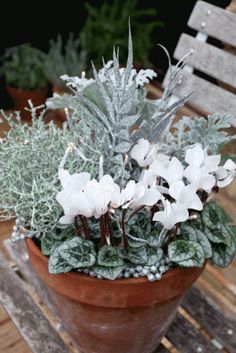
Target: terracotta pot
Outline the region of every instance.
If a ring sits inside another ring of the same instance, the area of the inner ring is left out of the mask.
[[[29,98],[33,102],[34,106],[38,106],[44,104],[47,96],[48,88],[49,87],[45,87],[41,89],[33,90],[22,90],[12,86],[7,85],[6,88],[8,93],[11,97],[14,105],[14,109],[18,111],[21,111],[21,116],[25,119],[30,119],[31,117],[31,113],[27,111],[23,108],[28,107],[28,102]]]
[[[64,326],[74,341],[79,351],[85,353],[153,353],[160,343],[174,317],[179,304],[185,292],[200,275],[204,268],[174,269],[166,273],[161,281],[149,282],[146,278],[109,280],[101,280],[85,275],[74,272],[56,275],[48,274],[48,258],[43,255],[32,239],[27,239],[26,244],[31,264],[39,276],[50,288],[51,295]]]

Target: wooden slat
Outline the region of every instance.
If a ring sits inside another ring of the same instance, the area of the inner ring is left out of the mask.
[[[195,6],[190,17],[188,22],[188,26],[196,30],[204,33],[217,39],[236,47],[236,15],[231,12],[203,1],[198,1]]]
[[[220,272],[214,267],[208,263],[206,266],[206,271],[214,277],[217,281],[234,295],[236,296],[236,285],[229,280]]]
[[[165,347],[161,344],[155,352],[152,353],[170,353],[170,351]]]
[[[0,336],[0,352],[2,353],[6,353],[10,351],[13,346],[16,352],[18,352],[17,347],[21,339],[19,333],[17,333],[16,329],[11,321],[8,321],[7,323],[2,326],[1,325]],[[23,342],[22,347],[22,352],[27,353],[25,352],[29,353],[30,352],[29,348],[27,349],[25,342]]]
[[[33,270],[29,262],[24,242],[12,243],[10,239],[5,239],[3,243],[10,257],[16,264],[20,270],[21,274],[26,281],[28,283],[32,286],[36,293],[37,293],[53,314],[55,316],[57,316],[57,313],[53,304],[47,287],[41,280]]]
[[[8,313],[11,318],[31,349],[35,353],[40,353],[44,352],[51,353],[66,353],[68,350],[61,338],[44,316],[39,308],[24,288],[23,283],[10,267],[0,252],[0,302]]]
[[[199,351],[202,353],[216,353],[221,352],[211,342],[211,341],[204,336],[195,328],[182,316],[178,312],[177,314],[166,335],[166,336],[181,353],[197,352]]]
[[[232,121],[232,125],[236,126],[236,96],[220,87],[213,84],[195,75],[184,70],[183,69],[181,73],[182,77],[181,83],[174,88],[173,94],[179,97],[183,96],[193,91],[195,91],[190,98],[188,102],[197,110],[202,112],[206,114],[218,112],[219,113],[225,113],[232,114],[233,118]],[[168,72],[163,83],[164,87],[168,78]]]
[[[222,344],[227,351],[231,353],[236,353],[236,321],[229,318],[225,316],[219,307],[208,297],[204,295],[196,288],[192,287],[187,293],[182,304],[185,310],[200,323],[203,327],[205,329]]]
[[[220,80],[233,87],[236,87],[236,58],[234,55],[207,43],[198,41],[197,39],[191,36],[186,34],[182,34],[180,38],[174,54],[174,57],[179,60],[191,49],[195,52],[188,58],[188,64],[192,66],[198,70],[210,76]],[[236,27],[235,29],[235,37],[236,35]]]

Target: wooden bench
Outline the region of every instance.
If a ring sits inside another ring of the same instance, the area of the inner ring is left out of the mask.
[[[195,37],[191,35],[183,33],[180,38],[174,53],[174,58],[179,60],[188,52],[192,50],[193,54],[189,56],[187,62],[182,71],[182,77],[179,81],[173,92],[175,96],[179,97],[196,90],[191,97],[188,103],[191,107],[205,115],[209,113],[219,112],[220,113],[229,113],[233,115],[232,125],[236,126],[236,58],[234,54],[236,50],[236,14],[203,1],[197,1],[188,22],[188,26],[197,32]],[[224,45],[231,46],[231,50],[224,50]],[[169,72],[168,72],[164,81],[164,87],[166,82]]]
[[[78,352],[75,347],[69,336],[64,332],[62,324],[57,317],[52,303],[46,287],[34,273],[30,266],[23,242],[14,244],[9,240],[5,240],[4,245],[11,260],[7,260],[0,252],[0,303],[11,318],[33,353],[61,353]],[[236,353],[236,321],[227,317],[217,305],[208,297],[200,292],[197,288],[193,287],[188,291],[176,316],[161,345],[155,353],[177,353],[216,353],[221,352]]]

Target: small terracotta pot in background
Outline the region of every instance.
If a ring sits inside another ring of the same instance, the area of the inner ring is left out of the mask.
[[[51,296],[63,325],[75,343],[80,353],[153,353],[160,343],[174,317],[178,307],[185,292],[199,276],[204,268],[174,269],[166,273],[160,281],[150,282],[145,278],[120,279],[112,281],[96,279],[86,275],[73,272],[64,274],[52,275],[48,273],[48,258],[43,255],[32,239],[26,239],[26,245],[30,261],[34,269],[39,276],[50,288]]]
[[[24,107],[28,107],[28,101],[29,99],[33,102],[34,106],[39,106],[45,103],[48,91],[48,87],[45,87],[41,89],[33,90],[22,90],[12,86],[6,85],[6,89],[8,93],[11,97],[14,105],[14,109],[18,111],[21,111],[21,116],[25,119],[29,119],[32,117],[31,116],[30,112],[26,111]]]

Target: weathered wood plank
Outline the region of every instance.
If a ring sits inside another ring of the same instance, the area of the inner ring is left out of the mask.
[[[227,91],[222,88],[211,83],[195,75],[184,70],[181,71],[182,78],[181,83],[174,88],[173,94],[179,97],[183,96],[191,92],[195,91],[190,98],[188,102],[192,106],[197,110],[205,114],[214,113],[216,112],[221,113],[225,113],[232,114],[233,117],[231,121],[232,125],[236,127],[236,100],[235,95]],[[168,76],[168,72],[163,83],[165,87]]]
[[[29,346],[34,353],[40,353],[44,352],[51,353],[65,353],[69,351],[59,335],[44,316],[39,308],[24,288],[23,282],[14,272],[9,266],[1,253],[0,252],[0,302],[3,306],[11,318]]]
[[[160,345],[156,351],[152,353],[170,353],[170,352],[167,348],[162,345]]]
[[[229,280],[220,272],[214,267],[208,263],[206,266],[205,270],[214,277],[217,281],[234,295],[236,296],[236,285]]]
[[[5,239],[3,243],[10,257],[16,264],[19,269],[21,274],[28,284],[29,284],[33,287],[35,291],[53,314],[55,316],[57,316],[57,313],[53,304],[47,287],[41,280],[33,270],[29,262],[24,242],[22,241],[16,243],[12,243],[10,239]]]
[[[196,288],[192,287],[187,293],[182,304],[185,310],[203,326],[206,330],[208,332],[220,342],[228,352],[232,353],[236,353],[236,321],[229,318],[225,316],[219,307],[208,297],[203,294]]]
[[[207,43],[198,41],[197,39],[191,36],[186,34],[182,34],[180,38],[175,51],[174,56],[178,60],[182,58],[191,48],[194,52],[188,59],[188,64],[192,66],[196,69],[215,78],[220,80],[225,83],[233,87],[236,87],[236,59],[234,55]],[[236,27],[235,32],[236,34]]]
[[[188,22],[188,26],[196,30],[204,33],[215,38],[233,46],[236,47],[236,15],[231,12],[203,1],[198,1],[195,6],[190,17]]]
[[[10,351],[12,347],[15,347],[15,352],[19,352],[16,349],[16,348],[19,343],[21,339],[19,333],[17,333],[16,329],[11,321],[6,322],[1,328],[0,333],[0,352],[3,353],[9,352],[9,349]],[[23,348],[24,346],[23,352],[25,353],[26,351],[29,353],[30,351],[28,347],[28,350],[24,341],[22,347]]]
[[[166,335],[167,339],[173,344],[176,349],[182,353],[196,352],[200,351],[202,353],[217,353],[221,351],[214,346],[211,341],[204,336],[195,328],[183,317],[178,313],[177,314]]]

